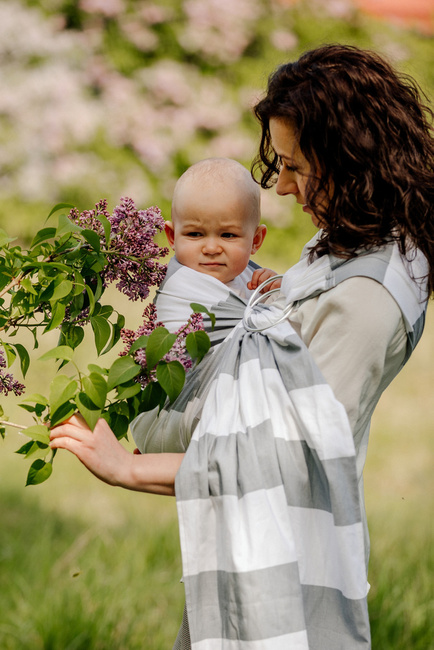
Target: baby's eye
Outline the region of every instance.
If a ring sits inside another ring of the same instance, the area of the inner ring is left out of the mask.
[[[236,234],[227,232],[228,233],[222,233],[221,237],[226,238],[235,238],[237,236]]]
[[[186,233],[187,236],[191,238],[197,238],[202,236],[202,233],[195,231],[190,232]]]

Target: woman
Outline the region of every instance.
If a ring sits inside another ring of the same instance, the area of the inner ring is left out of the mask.
[[[378,55],[336,44],[305,53],[298,61],[281,66],[271,77],[266,95],[254,109],[263,129],[259,155],[253,169],[261,169],[261,185],[268,188],[277,178],[276,191],[281,195],[293,194],[320,231],[306,247],[300,262],[283,277],[281,297],[270,306],[249,310],[242,326],[192,373],[180,398],[165,421],[194,433],[187,453],[130,455],[115,439],[103,420],[92,434],[77,416],[52,431],[52,446],[70,449],[102,481],[132,489],[171,495],[177,493],[187,610],[176,648],[190,647],[201,648],[280,648],[341,649],[370,648],[366,601],[366,570],[369,548],[363,501],[362,472],[366,454],[370,418],[381,393],[407,360],[422,331],[427,299],[434,287],[434,144],[428,120],[430,116],[412,82],[400,78]]]

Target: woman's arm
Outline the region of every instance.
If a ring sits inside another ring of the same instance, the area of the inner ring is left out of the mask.
[[[119,442],[104,419],[100,419],[92,432],[80,415],[74,415],[68,420],[51,430],[51,449],[63,448],[73,453],[96,477],[110,485],[122,487],[128,489],[163,495],[175,495],[174,489],[175,477],[185,454],[170,453],[137,455],[129,453]]]

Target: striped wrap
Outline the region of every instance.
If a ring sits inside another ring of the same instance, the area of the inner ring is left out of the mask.
[[[424,289],[410,277],[426,274],[426,262],[419,253],[410,264],[403,259],[394,244],[347,261],[325,256],[309,264],[306,256],[283,276],[282,294],[274,304],[257,306],[249,318],[249,325],[270,326],[262,332],[248,331],[242,319],[189,376],[180,397],[160,413],[142,414],[132,425],[133,436],[142,452],[188,450],[175,481],[187,610],[192,650],[352,650],[370,648],[366,569],[361,507],[358,490],[355,449],[347,415],[288,320],[273,326],[285,304],[301,302],[330,289],[346,278],[362,274],[382,283],[400,305],[408,335],[407,359],[422,333],[426,303]],[[213,302],[213,286],[210,282],[207,307],[225,319],[225,301],[221,295]],[[177,292],[199,302],[191,293],[196,273],[191,272],[189,285],[185,285],[185,273]],[[222,285],[227,294],[226,302],[232,318],[235,297]]]

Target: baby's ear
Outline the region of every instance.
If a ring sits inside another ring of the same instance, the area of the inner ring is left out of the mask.
[[[263,242],[267,232],[267,228],[264,224],[260,224],[256,229],[252,244],[251,254],[253,254],[257,252],[262,245]]]
[[[174,241],[175,237],[174,230],[174,226],[172,222],[170,221],[165,221],[164,228],[167,239],[170,246],[174,251]]]

